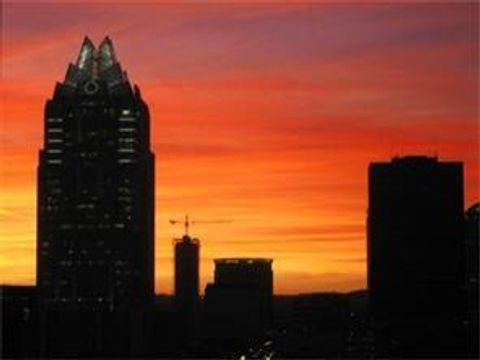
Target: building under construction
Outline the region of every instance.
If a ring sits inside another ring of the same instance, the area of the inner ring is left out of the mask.
[[[199,302],[199,260],[200,244],[198,239],[190,237],[187,233],[182,238],[174,240],[175,262],[175,302],[178,311],[188,319],[193,317],[197,313]]]

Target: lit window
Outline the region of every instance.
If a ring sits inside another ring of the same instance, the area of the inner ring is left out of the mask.
[[[92,209],[96,206],[95,205],[91,203],[86,203],[88,204],[78,204],[77,207],[79,209]]]
[[[48,118],[47,121],[49,123],[59,123],[63,122],[63,119],[61,118]]]
[[[124,164],[137,162],[132,159],[119,159],[118,162],[120,164]]]
[[[119,128],[119,132],[124,132],[128,133],[135,132],[136,130],[135,128],[127,127],[129,128],[124,127],[126,128]]]
[[[130,109],[123,109],[122,111],[122,115],[130,115],[131,113]]]

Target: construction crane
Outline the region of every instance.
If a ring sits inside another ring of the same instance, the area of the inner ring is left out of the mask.
[[[175,225],[181,223],[183,223],[185,227],[185,235],[189,236],[189,229],[191,225],[200,223],[204,224],[205,223],[229,223],[232,221],[228,220],[221,220],[201,221],[194,221],[190,220],[188,214],[186,214],[184,220],[170,219],[169,221],[171,225]]]

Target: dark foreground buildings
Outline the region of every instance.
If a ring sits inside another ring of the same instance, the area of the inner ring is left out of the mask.
[[[232,258],[230,259],[215,259],[215,266],[214,283],[206,286],[203,313],[203,336],[208,339],[212,339],[235,343],[249,340],[258,336],[270,326],[272,318],[273,283],[272,260],[255,258]]]
[[[0,287],[1,325],[0,358],[13,358],[17,357],[28,358],[38,357],[38,304],[36,290],[36,286],[16,286],[2,285]]]
[[[479,270],[480,240],[479,232],[480,228],[480,203],[477,203],[468,208],[465,214],[465,245],[466,271],[465,284],[467,305],[466,306],[466,325],[468,330],[467,339],[468,339],[467,348],[469,354],[479,354]]]
[[[368,240],[368,284],[371,313],[375,321],[378,351],[380,356],[423,357],[464,357],[464,343],[465,295],[464,287],[465,269],[463,225],[464,208],[463,191],[463,164],[458,162],[441,162],[436,159],[422,156],[395,158],[390,163],[372,163],[369,169]]]

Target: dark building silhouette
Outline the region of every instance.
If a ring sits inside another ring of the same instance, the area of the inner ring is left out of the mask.
[[[288,300],[283,296],[276,296],[274,300],[276,304],[275,320],[276,324],[275,329],[272,333],[272,338],[274,346],[274,357],[283,358],[308,358],[323,359],[334,358],[338,359],[351,358],[358,358],[365,359],[373,357],[372,348],[372,337],[368,327],[367,318],[367,292],[362,290],[346,294],[338,293],[320,293],[302,294],[294,296],[288,296]],[[278,323],[279,317],[284,319],[285,313],[290,313],[289,318]]]
[[[480,203],[476,203],[468,208],[465,214],[465,245],[466,267],[465,289],[466,291],[466,311],[467,337],[468,341],[467,346],[468,355],[475,358],[479,357],[479,266],[480,238],[479,234],[480,224]]]
[[[38,348],[38,321],[37,300],[36,287],[32,286],[16,286],[2,285],[0,289],[1,323],[1,358],[32,358],[37,356]]]
[[[203,325],[204,325],[203,335],[210,338],[236,341],[240,341],[258,336],[270,326],[272,315],[273,282],[272,259],[267,259],[236,258],[234,259],[215,259],[214,284],[208,284],[205,292]]]
[[[69,65],[64,81],[56,85],[53,96],[45,105],[44,143],[39,155],[38,178],[37,280],[42,304],[65,308],[106,309],[112,311],[147,304],[152,300],[154,293],[154,156],[150,149],[150,123],[148,107],[142,99],[138,86],[132,87],[116,56],[112,43],[107,36],[97,48],[85,37],[76,63]]]
[[[266,325],[271,321],[272,302],[273,294],[273,282],[272,259],[248,258],[235,258],[231,259],[215,259],[215,270],[214,277],[215,285],[222,286],[241,286],[257,288],[261,295],[262,319],[262,323]]]
[[[175,251],[175,302],[177,309],[185,318],[185,320],[193,319],[198,310],[199,302],[199,256],[200,244],[198,239],[192,238],[187,234],[180,239],[176,239],[174,247]]]
[[[457,327],[463,308],[464,255],[463,250],[463,164],[459,162],[441,162],[434,158],[422,156],[409,156],[395,159],[387,163],[372,163],[369,168],[368,239],[368,282],[370,309],[377,323],[401,324],[402,331],[391,343],[407,344],[404,349],[398,349],[400,356],[430,356],[436,351],[448,355],[457,354]],[[383,337],[388,331],[378,331]]]

